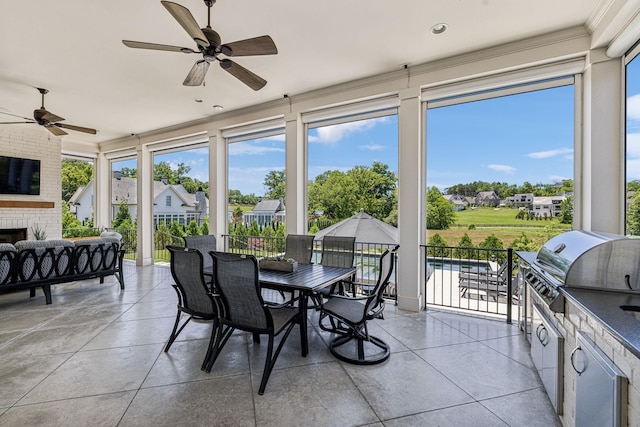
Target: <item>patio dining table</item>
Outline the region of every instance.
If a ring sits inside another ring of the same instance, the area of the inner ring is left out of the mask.
[[[301,315],[302,345],[304,357],[308,354],[307,319],[308,301],[309,297],[315,292],[323,288],[328,287],[342,280],[351,278],[356,272],[355,268],[330,267],[319,264],[298,264],[297,269],[292,272],[288,272],[273,270],[259,269],[259,276],[260,285],[264,288],[287,292],[297,291],[301,294],[298,300],[298,308]]]
[[[318,290],[332,285],[342,280],[351,278],[356,272],[356,268],[331,267],[318,264],[298,264],[297,270],[290,272],[263,269],[259,270],[259,280],[262,287],[287,292],[297,291],[301,293],[298,302],[298,306],[301,316],[303,356],[308,354],[307,320],[308,300],[311,295]]]

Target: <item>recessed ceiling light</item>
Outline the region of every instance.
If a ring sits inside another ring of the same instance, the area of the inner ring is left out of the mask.
[[[202,99],[198,98],[194,98],[193,101],[197,103],[202,103],[203,101]]]
[[[217,105],[213,105],[213,109],[218,110],[222,110],[224,107],[220,105],[216,104]]]
[[[434,35],[439,35],[443,33],[448,29],[448,25],[445,23],[438,23],[431,27],[431,33]]]

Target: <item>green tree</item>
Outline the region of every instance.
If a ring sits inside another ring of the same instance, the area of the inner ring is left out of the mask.
[[[317,222],[314,221],[314,222],[310,228],[309,229],[308,234],[313,235],[314,235],[320,231],[318,227]]]
[[[122,178],[123,177],[136,178],[137,176],[137,169],[133,168],[124,167],[120,170]]]
[[[438,189],[434,186],[427,192],[427,229],[436,230],[441,230],[448,229],[453,224],[455,219],[454,214],[453,205],[444,198]]]
[[[170,225],[169,230],[169,232],[171,236],[180,237],[184,237],[185,233],[183,228],[177,221],[173,221]]]
[[[284,170],[272,170],[265,176],[263,184],[265,189],[265,199],[278,200],[281,198],[285,201],[286,185],[286,176]]]
[[[260,233],[260,228],[257,222],[252,222],[250,225],[248,232],[248,235],[251,236],[260,236],[261,232]]]
[[[538,251],[538,245],[526,235],[523,233],[519,237],[514,240],[510,245],[512,249],[517,251],[534,252]]]
[[[62,209],[62,229],[68,229],[81,228],[82,226],[81,222],[78,220],[74,214],[70,212],[70,208],[67,203],[63,202],[61,205]]]
[[[563,224],[572,224],[573,220],[573,196],[570,196],[561,201],[560,209],[561,207],[559,218],[559,222]]]
[[[161,181],[163,178],[167,180],[168,184],[180,184],[182,177],[184,177],[190,172],[191,168],[183,163],[179,163],[176,170],[173,170],[171,166],[168,162],[163,162],[165,161],[154,164],[153,172],[154,180],[157,181]]]
[[[125,220],[132,224],[133,224],[133,220],[132,220],[128,205],[128,199],[122,199],[118,206],[118,210],[115,218],[113,219],[112,224],[112,228],[120,228],[122,224]]]
[[[626,232],[631,235],[635,236],[640,235],[640,191],[636,191],[632,202],[629,207],[627,211],[627,227]]]
[[[61,165],[61,177],[62,199],[64,202],[68,202],[78,188],[85,186],[90,182],[93,176],[93,164],[84,161],[65,159],[63,159]]]
[[[441,235],[436,233],[430,237],[427,242],[427,245],[430,246],[427,251],[427,256],[440,257],[444,257],[448,255],[448,249],[444,248],[444,247],[448,246],[447,242],[443,239]]]
[[[389,217],[397,203],[394,195],[397,180],[395,174],[389,170],[387,165],[375,161],[371,167],[363,166],[356,166],[346,172],[336,170],[324,172],[316,177],[314,181],[309,184],[309,213],[323,211],[325,216],[330,219],[344,219],[356,213],[362,209],[377,219],[384,220]]]
[[[503,242],[495,234],[491,234],[484,239],[478,246],[483,249],[488,249],[487,254],[488,258],[495,259],[498,263],[502,263],[506,258],[506,253],[502,250],[504,249]],[[494,248],[496,250],[490,250]]]
[[[243,218],[243,211],[241,207],[237,206],[238,207],[234,208],[232,215],[232,223],[237,224],[237,223],[241,223]]]
[[[475,245],[466,232],[464,234],[458,243],[458,247],[454,251],[454,256],[458,258],[472,259],[477,257],[477,250],[473,249]]]
[[[191,236],[195,236],[202,235],[201,229],[200,228],[196,220],[191,220],[188,224],[187,226],[186,235]]]
[[[201,231],[202,235],[209,235],[209,221],[208,217],[205,217],[202,222],[201,229]]]

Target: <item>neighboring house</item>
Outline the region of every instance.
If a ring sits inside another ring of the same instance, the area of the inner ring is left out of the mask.
[[[259,202],[255,205],[254,210],[243,213],[243,222],[247,227],[256,222],[260,227],[275,222],[286,222],[286,215],[285,206],[282,199],[278,200],[265,200],[259,199]]]
[[[459,195],[443,195],[444,198],[451,203],[454,207],[454,211],[461,211],[465,209],[468,203],[467,204],[467,199],[465,196]]]
[[[513,198],[512,204],[516,207],[525,207],[531,210],[534,199],[534,195],[531,193],[525,193],[523,194],[516,194]]]
[[[497,207],[500,203],[500,199],[495,191],[486,191],[482,192],[479,192],[476,196],[474,203],[477,206],[490,206]]]
[[[181,225],[187,225],[192,219],[200,223],[208,213],[208,201],[203,193],[191,194],[181,185],[173,185],[158,181],[154,181],[154,225],[165,224],[169,226],[174,220]],[[127,204],[130,215],[135,220],[137,213],[137,179],[117,176],[112,178],[111,195],[111,211],[112,219],[116,216],[120,205],[123,201]],[[69,201],[70,207],[78,219],[84,223],[93,216],[94,202],[94,184],[92,179],[86,186],[78,188]]]
[[[567,198],[563,196],[550,196],[548,197],[534,197],[534,198],[530,212],[533,212],[536,217],[556,217],[560,215],[561,209],[561,202]]]

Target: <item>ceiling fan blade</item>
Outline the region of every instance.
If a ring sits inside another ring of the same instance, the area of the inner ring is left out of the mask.
[[[220,66],[232,75],[251,88],[255,91],[258,91],[266,85],[267,81],[247,69],[232,61],[228,59],[224,59],[220,61]]]
[[[147,49],[165,51],[175,52],[190,53],[197,53],[194,50],[186,47],[167,45],[152,43],[134,41],[126,40],[122,40],[123,44],[128,47],[132,48]]]
[[[95,129],[83,127],[78,126],[74,125],[59,123],[57,123],[53,125],[59,128],[63,128],[72,130],[87,133],[96,135],[97,131]]]
[[[163,5],[185,30],[198,45],[205,48],[209,46],[209,43],[207,38],[197,23],[195,19],[189,10],[183,6],[169,1],[160,1]]]
[[[67,132],[66,132],[58,127],[58,125],[52,124],[53,125],[49,125],[45,126],[46,129],[53,134],[57,136],[60,136],[67,135]]]
[[[0,122],[0,124],[32,124],[36,123],[32,121],[29,121],[25,122]]]
[[[66,120],[65,119],[45,110],[45,112],[43,116],[42,114],[41,119],[53,123],[58,122]]]
[[[277,48],[270,36],[266,35],[257,37],[238,41],[222,45],[221,50],[225,55],[237,57],[238,56],[263,55],[270,55],[278,53]]]
[[[205,60],[201,60],[196,62],[190,71],[183,83],[183,85],[188,86],[198,86],[202,85],[210,64]]]

